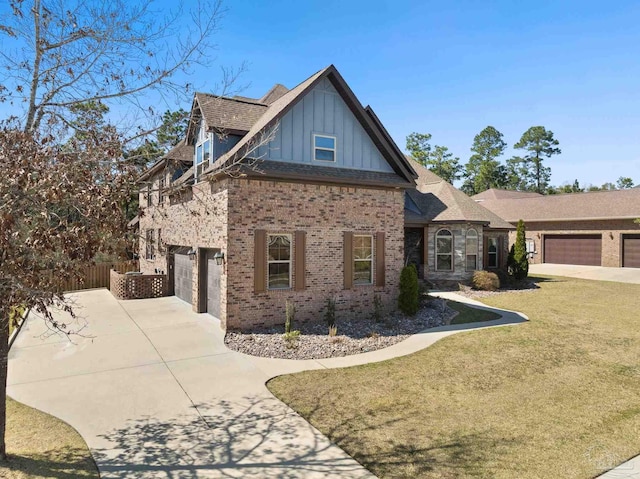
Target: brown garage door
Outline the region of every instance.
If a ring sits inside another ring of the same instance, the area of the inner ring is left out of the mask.
[[[627,235],[623,235],[623,267],[627,267],[640,268],[640,234],[631,234]]]
[[[544,240],[544,263],[551,263],[562,264],[591,265],[600,266],[601,262],[602,240],[600,235],[545,235]]]

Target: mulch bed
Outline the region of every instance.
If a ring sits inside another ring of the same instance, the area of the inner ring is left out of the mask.
[[[323,322],[311,322],[294,324],[294,328],[301,332],[298,339],[289,344],[283,337],[284,326],[267,327],[243,332],[228,331],[225,337],[225,343],[230,349],[254,356],[289,359],[316,359],[345,356],[377,350],[390,346],[426,329],[447,324],[456,313],[446,306],[446,302],[440,299],[425,301],[415,317],[408,317],[400,313],[394,313],[383,322],[375,323],[371,320],[336,320],[337,335],[333,337],[328,336],[328,326]]]

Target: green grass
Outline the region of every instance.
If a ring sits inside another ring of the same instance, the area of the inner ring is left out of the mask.
[[[484,310],[470,307],[462,303],[451,301],[447,301],[447,305],[452,309],[460,313],[452,319],[450,325],[489,321],[501,318],[500,315],[491,311]]]
[[[84,440],[71,426],[54,417],[15,401],[7,397],[7,420],[6,441],[9,461],[5,463],[0,462],[0,477],[7,479],[42,478],[71,479],[76,478],[98,478],[99,474]]]
[[[542,279],[539,290],[494,296],[484,300],[490,305],[524,312],[531,320],[523,324],[460,333],[446,338],[419,353],[385,362],[345,369],[311,371],[270,380],[268,388],[371,471],[381,478],[541,478],[588,479],[640,452],[640,318],[638,313],[640,285],[555,278]]]

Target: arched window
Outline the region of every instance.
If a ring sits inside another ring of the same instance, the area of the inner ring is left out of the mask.
[[[436,232],[435,248],[436,258],[436,271],[453,271],[453,236],[450,230],[442,229]]]
[[[478,235],[475,229],[468,229],[466,235],[466,271],[473,271],[477,269],[478,257]]]

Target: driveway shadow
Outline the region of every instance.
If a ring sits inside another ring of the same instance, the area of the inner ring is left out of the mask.
[[[342,451],[334,446],[321,434],[299,416],[278,400],[265,396],[248,396],[233,402],[225,400],[197,405],[194,414],[187,414],[167,420],[158,420],[153,417],[142,418],[101,436],[106,443],[103,448],[92,451],[103,478],[253,478],[276,477],[285,479],[294,478],[330,477],[363,478],[372,476]]]

